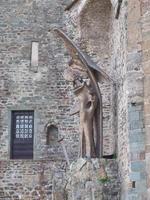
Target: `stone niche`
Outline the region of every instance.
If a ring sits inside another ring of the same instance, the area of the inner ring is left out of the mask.
[[[110,77],[114,77],[113,63],[112,58],[113,60],[113,54],[112,50],[113,46],[113,38],[112,38],[114,14],[114,9],[110,0],[89,0],[85,1],[79,1],[74,7],[71,12],[70,17],[72,21],[76,24],[76,30],[78,37],[78,41],[80,41],[80,45],[82,50],[86,52],[92,59],[92,60],[96,62],[98,66],[106,72]],[[113,84],[105,80],[101,80],[99,76],[100,85],[99,86],[102,94],[103,108],[103,141],[104,147],[103,154],[106,156],[115,154],[115,150],[116,142],[115,140],[117,131],[116,130],[116,122],[115,107],[116,93],[115,88]]]
[[[44,132],[45,132],[45,148],[43,150],[43,157],[47,159],[62,159],[64,157],[61,146],[60,145],[58,142],[59,134],[59,130],[56,124],[51,122],[46,124]]]
[[[51,145],[57,142],[58,138],[58,130],[57,126],[56,126],[52,124],[48,124],[46,128],[46,143],[47,145]]]

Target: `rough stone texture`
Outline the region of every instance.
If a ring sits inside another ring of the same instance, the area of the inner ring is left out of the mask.
[[[141,49],[142,34],[141,23],[140,25],[141,19],[142,12],[141,14],[141,1],[128,1],[128,13],[127,24],[128,28],[127,35],[127,80],[128,112],[128,128],[129,150],[129,180],[128,189],[128,195],[125,197],[128,199],[134,199],[132,198],[141,199],[147,199],[148,197],[146,194],[147,188],[146,183],[147,185],[146,175],[145,152],[145,140],[144,117],[143,113],[144,109],[144,81],[144,77],[142,65],[142,47]],[[134,181],[135,185],[135,189],[132,185]]]
[[[127,42],[127,1],[123,1],[119,18],[117,21],[114,17],[116,15],[114,14],[115,10],[111,6],[109,1],[102,2],[104,1],[89,1],[84,2],[84,6],[82,2],[81,5],[77,4],[75,8],[72,10],[70,15],[74,24],[78,27],[78,37],[82,40],[81,44],[83,48],[87,51],[98,64],[101,67],[111,76],[116,83],[116,86],[111,85],[108,83],[104,82],[100,86],[102,93],[103,97],[104,125],[104,154],[109,154],[114,153],[114,148],[115,142],[114,138],[118,138],[117,148],[119,165],[120,169],[120,174],[125,182],[129,182],[129,170],[128,166],[129,162],[128,154],[129,150],[128,143],[128,109],[127,82],[126,78],[127,72],[126,56]]]
[[[91,55],[93,59],[97,62],[97,65],[103,69],[111,76],[111,71],[110,64],[111,60],[109,59],[111,56],[111,45],[110,45],[112,25],[112,14],[111,5],[110,1],[106,0],[107,1],[99,1],[96,0],[92,1],[88,1],[88,2],[82,11],[80,15],[80,34],[81,42],[83,49]],[[112,104],[113,100],[112,101],[113,86],[108,81],[100,80],[100,88],[102,93],[103,105],[103,119],[104,151],[104,155],[114,154],[113,133],[114,135],[112,126],[113,120]]]
[[[68,144],[69,148],[68,152],[73,152],[69,155],[73,158],[77,153],[78,137],[78,124],[75,122],[74,117],[68,118],[72,101],[72,97],[67,92],[68,85],[63,78],[62,74],[64,67],[65,60],[63,46],[59,42],[55,36],[50,30],[57,24],[63,25],[63,10],[68,2],[69,1],[55,1],[55,2],[47,0],[41,1],[28,1],[24,0],[16,1],[1,1],[0,4],[1,19],[0,28],[1,35],[0,44],[0,66],[1,70],[0,77],[0,95],[1,101],[0,108],[1,112],[0,117],[0,141],[1,149],[0,147],[1,160],[9,159],[10,137],[10,114],[11,110],[34,110],[35,114],[34,158],[39,159],[50,158],[50,159],[63,156],[61,147],[58,145],[46,146],[46,136],[45,127],[48,122],[58,127],[60,138],[65,136],[65,142]],[[30,66],[31,46],[32,41],[39,41],[39,66],[35,69],[34,67]]]
[[[117,84],[116,89],[117,93],[116,104],[114,103],[112,107],[116,105],[117,111],[116,123],[112,120],[114,127],[116,124],[116,128],[118,143],[118,157],[120,173],[122,180],[122,199],[146,199],[146,162],[148,171],[149,167],[149,154],[147,153],[145,162],[145,139],[146,137],[148,144],[146,150],[148,151],[149,147],[148,124],[148,115],[149,110],[148,108],[149,90],[148,71],[149,65],[148,61],[149,57],[149,22],[149,1],[130,1],[124,0],[121,5],[119,19],[115,21],[114,16],[115,8],[111,13],[109,1],[101,2],[103,1],[95,1],[90,4],[91,1],[85,1],[80,5],[78,4],[72,13],[73,22],[77,24],[79,35],[78,37],[81,38],[83,47],[99,64],[102,67],[113,77]],[[104,98],[104,105],[106,102],[107,95],[112,97],[112,94],[115,90],[106,94],[105,85],[103,85],[104,93],[103,100]],[[146,98],[145,101],[145,111],[145,120],[143,115],[144,109],[144,94]],[[104,54],[108,53],[108,59],[106,62]],[[107,123],[108,129],[110,131],[111,124]],[[145,137],[145,125],[146,125],[147,136]],[[142,73],[146,68],[146,76]],[[105,136],[106,132],[104,130],[104,143],[105,145]],[[109,132],[109,139],[112,135],[112,132]],[[109,107],[108,110],[110,111],[111,104],[108,103]],[[116,3],[113,1],[112,3],[114,8]],[[107,141],[107,145],[111,145],[109,141]],[[115,115],[110,119],[115,119]],[[133,188],[133,183],[135,183],[135,188]],[[79,12],[76,14],[77,7]],[[105,106],[104,107],[104,116],[105,114]],[[97,42],[93,38],[97,38]],[[116,113],[114,109],[112,113]],[[104,146],[104,150],[108,148]],[[142,45],[144,49],[142,52]],[[145,80],[145,86],[144,83],[144,78]]]
[[[87,0],[85,1],[81,1],[76,4],[72,9],[70,13],[68,13],[68,18],[67,29],[70,35],[75,38],[77,43],[82,47],[83,51],[87,52],[96,63],[100,67],[109,75],[112,77],[114,76],[112,69],[111,62],[110,58],[112,53],[111,38],[112,29],[113,15],[110,0],[105,1],[101,1],[93,0],[95,1]],[[113,108],[114,98],[115,94],[113,84],[107,81],[100,79],[100,87],[102,95],[103,101],[103,119],[104,141],[103,139],[104,145],[104,155],[112,155],[115,151],[115,144],[114,139],[116,132],[114,126],[115,120]]]
[[[79,127],[79,117],[70,117],[69,115],[71,106],[73,106],[75,101],[74,96],[71,92],[71,86],[65,82],[62,73],[69,58],[61,42],[54,35],[51,31],[52,27],[59,26],[64,28],[72,37],[116,82],[116,87],[102,80],[101,88],[103,97],[104,107],[104,154],[108,155],[113,154],[116,150],[119,169],[118,173],[113,167],[110,172],[114,175],[113,184],[97,188],[103,190],[103,194],[109,193],[104,199],[111,199],[112,192],[111,188],[118,188],[115,181],[116,174],[119,173],[121,181],[121,200],[148,200],[150,196],[150,178],[149,174],[150,162],[150,138],[149,134],[150,112],[150,94],[149,90],[150,78],[149,62],[150,54],[150,0],[123,0],[118,20],[115,19],[117,0],[108,1],[96,0],[84,0],[80,1],[68,12],[64,14],[64,10],[71,0],[58,0],[54,1],[46,0],[0,0],[0,15],[1,19],[0,26],[0,106],[0,165],[1,169],[0,174],[0,197],[4,200],[13,199],[17,200],[20,196],[23,200],[30,199],[39,199],[44,200],[52,198],[52,186],[53,162],[58,172],[55,175],[59,190],[53,191],[53,198],[60,200],[64,194],[63,187],[59,188],[59,180],[65,182],[64,177],[65,165],[62,170],[60,166],[61,161],[57,162],[56,160],[64,160],[64,157],[61,146],[56,142],[46,146],[46,124],[52,124],[58,128],[58,137],[65,137],[64,142],[71,160],[77,157],[78,149]],[[31,109],[35,111],[35,126],[34,157],[34,161],[10,161],[10,134],[11,110],[19,110],[29,110]],[[39,42],[39,67],[34,67],[30,65],[31,45],[33,41]],[[87,188],[92,188],[90,180],[87,184]],[[43,175],[43,167],[45,171]],[[12,186],[12,179],[14,183]]]
[[[113,47],[112,52],[113,52],[112,56],[112,60],[111,62],[114,74],[114,80],[115,78],[117,84],[116,87],[116,93],[117,93],[115,101],[116,101],[116,113],[117,117],[116,119],[117,145],[117,150],[119,169],[119,174],[120,172],[122,190],[121,195],[123,200],[126,198],[123,195],[125,189],[125,195],[126,193],[125,184],[129,182],[129,178],[128,176],[129,170],[128,166],[129,164],[128,153],[129,155],[128,138],[128,134],[127,109],[127,83],[126,76],[127,72],[126,65],[126,59],[127,37],[127,1],[123,1],[122,4],[120,14],[118,20],[113,20],[113,28],[112,43]]]
[[[120,183],[119,183],[117,162],[114,160],[108,161],[104,160],[94,159],[88,160],[81,158],[71,164],[70,169],[67,176],[68,177],[68,181],[66,187],[66,191],[68,194],[68,200],[119,200],[120,198]]]
[[[62,76],[62,70],[68,57],[64,57],[64,53],[63,48],[51,32],[47,31],[57,23],[62,24],[63,8],[68,1],[61,1],[50,2],[45,0],[43,1],[14,1],[8,16],[8,11],[10,4],[9,2],[1,1],[1,9],[3,12],[3,24],[0,26],[3,33],[1,49],[2,47],[1,76],[1,141],[1,159],[9,159],[9,144],[8,139],[10,136],[8,123],[10,120],[9,111],[12,109],[35,109],[36,132],[34,154],[34,159],[40,159],[57,158],[62,156],[62,150],[58,145],[54,146],[47,146],[46,141],[45,124],[50,123],[56,125],[59,131],[59,137],[65,136],[65,142],[70,158],[77,154],[78,130],[78,118],[68,117],[68,115],[73,96],[65,89],[68,87]],[[125,72],[121,65],[125,62],[124,53],[122,45],[123,37],[125,33],[124,24],[124,13],[122,13],[119,23],[114,20],[110,2],[107,0],[106,2],[100,1],[94,1],[94,3],[84,1],[80,4],[75,9],[82,11],[82,15],[79,16],[79,26],[78,28],[81,33],[75,37],[82,40],[81,45],[104,70],[115,79],[119,73],[119,82],[124,76]],[[116,135],[115,109],[113,108],[115,104],[113,100],[113,96],[114,88],[104,81],[101,87],[103,96],[104,108],[104,154],[114,154],[114,135]],[[125,169],[127,169],[126,148],[125,142],[126,140],[126,134],[125,130],[126,124],[125,117],[125,92],[126,88],[120,87],[119,94],[121,98],[119,102],[119,119],[118,123],[120,128],[118,138],[121,143],[118,148],[119,152],[119,164],[125,164]],[[30,67],[30,52],[31,42],[35,40],[39,42],[39,65],[37,69]],[[117,54],[120,58],[116,61],[119,69],[117,75],[113,72],[113,68],[116,67],[115,58]],[[114,31],[118,25],[118,28],[112,36],[116,36],[116,44],[111,37],[114,25]],[[74,23],[78,20],[74,11],[72,9],[72,18],[76,19]],[[77,32],[72,27],[72,36]],[[116,49],[113,58],[112,54],[113,48]],[[125,175],[124,171],[121,167],[123,176]],[[69,22],[66,26],[70,27]],[[86,34],[90,31],[91,35]],[[96,31],[96,39],[94,34]],[[87,44],[87,39],[90,42]],[[111,55],[113,62],[111,61]],[[122,155],[124,159],[122,161]],[[4,45],[6,42],[7,46]],[[123,151],[119,149],[120,147]],[[87,16],[88,20],[86,21]],[[113,42],[114,46],[112,47]]]
[[[52,198],[51,191],[53,168],[53,162],[55,161],[58,168],[60,167],[57,161],[65,159],[61,146],[55,142],[49,145],[46,144],[46,125],[51,124],[58,127],[58,138],[65,137],[64,141],[71,160],[78,154],[78,124],[74,117],[69,117],[70,109],[72,102],[72,96],[67,91],[69,86],[64,80],[62,74],[67,56],[65,58],[63,47],[59,41],[50,30],[58,24],[63,25],[64,14],[63,16],[64,9],[69,1],[65,1],[58,0],[54,1],[44,0],[40,1],[24,0],[10,0],[6,1],[2,0],[0,3],[0,16],[1,20],[0,25],[0,97],[0,173],[0,196],[2,200],[15,199],[13,200],[21,199],[25,200],[36,199],[46,200]],[[35,116],[34,147],[34,160],[28,161],[9,161],[10,157],[11,113],[12,110],[34,110]],[[30,66],[31,46],[32,41],[39,41],[39,64],[38,68]],[[58,179],[64,179],[61,177],[62,171],[56,173],[56,181],[59,185]],[[40,183],[40,176],[42,176],[43,164],[46,169],[44,173],[44,181]]]
[[[1,161],[0,164],[0,172],[1,170],[0,179],[0,199],[3,200],[21,200],[19,199],[26,200],[43,200],[52,199],[52,195],[56,193],[60,193],[60,191],[62,191],[65,186],[65,175],[66,163],[64,162],[59,161],[55,162],[51,161],[23,161],[19,160],[21,161]]]
[[[144,113],[145,131],[146,135],[145,136],[146,141],[145,145],[145,155],[146,165],[146,169],[147,175],[146,173],[147,179],[147,199],[149,199],[150,197],[150,175],[149,171],[150,165],[150,133],[150,127],[149,129],[150,121],[150,117],[149,119],[150,113],[150,94],[149,90],[150,86],[150,53],[149,55],[150,49],[150,2],[147,0],[141,0],[141,28],[142,40],[140,44],[141,44],[142,54],[142,66],[144,74]]]

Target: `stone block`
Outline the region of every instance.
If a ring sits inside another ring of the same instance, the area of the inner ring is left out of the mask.
[[[136,162],[131,162],[131,170],[134,172],[138,172],[145,171],[145,161],[134,161]]]
[[[128,196],[126,200],[141,200],[141,199],[138,194],[134,193],[133,194],[133,190]]]
[[[149,0],[142,0],[141,3],[141,5],[142,15],[146,14],[150,7],[150,3]]]
[[[136,64],[137,63],[141,63],[142,59],[141,54],[141,52],[136,52],[132,51],[134,52],[129,53],[127,59],[127,63]]]
[[[145,131],[144,133],[143,129],[136,129],[134,130],[129,130],[129,136],[133,134],[134,136],[134,134],[137,135],[142,135],[140,136],[144,135]]]
[[[149,144],[147,145],[146,146],[146,153],[150,153],[150,144]]]
[[[135,23],[139,21],[141,16],[140,3],[140,1],[137,2],[136,0],[131,0],[133,1],[128,2],[128,22],[131,23]]]
[[[148,76],[150,74],[150,70],[149,65],[150,67],[150,61],[148,60],[147,62],[143,62],[143,67],[144,73]]]
[[[141,153],[140,151],[140,160],[145,160],[145,155],[146,151],[142,151]]]
[[[143,30],[142,38],[143,36],[143,40],[149,40],[150,38],[150,31],[144,32]],[[146,58],[147,60],[147,56],[145,54]]]
[[[142,179],[141,178],[140,172],[132,172],[129,174],[130,180],[134,181],[138,181]]]
[[[144,110],[145,108],[145,113],[146,115],[150,114],[150,104],[145,104]]]
[[[130,130],[141,129],[143,129],[144,125],[142,121],[134,120],[135,121],[131,121],[130,124]]]
[[[142,41],[142,39],[141,28],[139,24],[135,22],[131,22],[133,23],[128,24],[128,47],[130,51],[137,48],[137,43]]]
[[[145,124],[146,126],[150,125],[150,116],[148,115],[146,115],[145,118]],[[147,113],[146,110],[145,113]],[[148,112],[148,114],[149,114],[149,113]]]
[[[150,40],[144,40],[141,42],[142,48],[142,50],[146,50],[150,49]]]
[[[145,140],[145,135],[143,134],[130,134],[129,137],[129,141],[130,145],[132,143],[137,143],[137,146],[138,144],[143,142],[144,144]]]
[[[77,171],[80,171],[87,162],[87,160],[83,158],[81,158],[77,160],[79,161],[77,162],[76,162],[76,165],[73,164],[75,164],[74,162],[71,164],[70,169],[71,170],[75,170],[76,168]],[[75,166],[75,169],[74,169],[74,166]]]
[[[148,190],[146,190],[147,186],[146,180],[141,180],[143,179],[140,180],[136,182],[137,188],[138,193],[144,193]],[[144,179],[145,179],[145,178],[144,177]]]
[[[142,153],[145,149],[145,146],[144,141],[142,141],[138,143],[130,143],[130,150],[132,153],[141,152],[142,150]]]
[[[150,49],[146,49],[148,50],[143,51],[143,61],[146,62],[150,60]],[[149,33],[150,35],[150,32]]]
[[[143,105],[139,104],[135,102],[135,104],[131,103],[128,104],[128,112],[141,111],[143,110]]]
[[[67,200],[64,193],[59,191],[60,192],[54,192],[53,195],[53,200]]]
[[[139,120],[140,116],[140,112],[136,111],[132,112],[129,112],[129,121]]]

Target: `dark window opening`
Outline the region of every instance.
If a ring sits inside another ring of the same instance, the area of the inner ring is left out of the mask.
[[[11,134],[11,158],[14,159],[33,159],[33,147],[34,129],[34,111],[12,111],[12,115]]]
[[[46,144],[48,145],[53,144],[56,142],[57,142],[58,138],[58,128],[54,125],[49,125],[47,128],[46,134],[47,136]]]
[[[132,182],[132,188],[136,188],[136,187],[135,183],[137,182],[133,181]]]

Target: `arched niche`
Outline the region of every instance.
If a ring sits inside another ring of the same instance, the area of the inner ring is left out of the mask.
[[[79,18],[80,33],[80,37],[83,48],[89,53],[99,58],[98,62],[102,65],[105,65],[106,61],[108,61],[111,54],[111,42],[112,22],[112,5],[110,0],[89,0],[84,7],[80,13]]]
[[[58,127],[57,126],[52,124],[48,124],[46,127],[46,143],[47,145],[51,145],[56,143],[58,139]]]
[[[99,67],[112,77],[113,69],[113,61],[112,63],[113,54],[112,50],[113,44],[113,37],[112,39],[113,31],[113,20],[114,22],[113,8],[112,4],[110,0],[89,0],[84,4],[84,8],[82,5],[82,9],[78,17],[78,31],[82,49],[96,62]],[[104,151],[103,154],[107,156],[109,155],[113,155],[115,151],[115,139],[114,135],[115,131],[114,122],[115,118],[114,105],[113,107],[114,102],[113,97],[114,99],[114,91],[113,84],[110,82],[105,80],[101,80],[99,76],[100,84],[99,84],[102,95],[103,107],[103,147]]]

